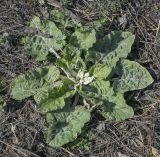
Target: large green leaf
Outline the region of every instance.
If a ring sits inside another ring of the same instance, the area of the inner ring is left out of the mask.
[[[152,83],[153,83],[153,79],[151,75],[149,73],[145,67],[143,67],[138,63],[134,61],[124,60],[122,60],[120,64],[121,69],[119,68],[120,69],[121,77],[120,79],[116,79],[114,83],[114,89],[116,92],[123,93],[127,91],[129,91],[141,89],[145,88]]]
[[[95,88],[96,89],[90,88],[89,88],[79,92],[81,96],[82,96],[88,100],[93,104],[99,106],[102,110],[102,115],[108,120],[123,120],[132,117],[134,114],[132,107],[128,106],[125,101],[124,97],[120,94],[116,95],[110,85],[110,82],[108,81],[100,80],[96,80],[91,83],[91,86]]]
[[[59,131],[59,129],[60,129],[66,126],[67,125],[66,120],[66,119],[70,114],[70,113],[74,111],[74,108],[71,107],[71,103],[70,102],[68,103],[61,109],[60,108],[54,111],[47,113],[46,116],[47,124],[48,122],[49,126],[45,133],[45,137],[47,142],[49,143],[53,140],[55,136]]]
[[[81,133],[81,130],[85,123],[89,121],[90,119],[90,112],[89,112],[82,106],[76,106],[75,109],[71,108],[67,110],[63,111],[64,110],[59,111],[57,115],[54,113],[50,113],[48,116],[50,127],[49,127],[47,132],[46,139],[50,145],[54,147],[58,147],[62,146],[75,139],[76,137],[77,139],[78,134]],[[60,114],[62,116],[59,116],[59,112]],[[57,117],[58,115],[58,119]],[[52,122],[54,123],[51,123]]]
[[[52,40],[51,38],[47,38],[39,35],[36,35],[31,37],[28,36],[27,38],[27,36],[23,38],[22,37],[22,42],[24,45],[29,51],[32,57],[33,58],[38,61],[42,61],[47,59],[49,53],[48,50],[49,52],[49,47],[52,47]]]
[[[80,47],[78,48],[83,49],[87,50],[93,46],[93,45],[96,41],[96,34],[95,30],[91,29],[93,30],[76,30],[72,35],[70,40],[70,44],[74,45],[76,47]]]
[[[108,98],[112,96],[114,94],[113,91],[112,87],[111,86],[109,81],[103,80],[98,80],[98,79],[94,81],[91,83],[91,86],[95,87],[98,94],[99,95],[106,97],[108,97]]]
[[[60,67],[62,67],[66,69],[77,69],[84,68],[85,70],[86,66],[84,62],[81,57],[81,52],[78,48],[73,46],[69,44],[69,45],[66,46],[63,51],[63,57],[58,60],[57,63]]]
[[[123,95],[119,94],[117,96],[111,97],[113,98],[109,100],[111,101],[106,102],[105,101],[103,105],[102,106],[102,115],[108,120],[124,120],[130,118],[134,116],[134,112],[132,108],[133,107],[131,107],[127,105]]]
[[[21,100],[37,94],[38,93],[42,93],[48,91],[48,90],[53,88],[57,86],[61,86],[61,82],[54,82],[57,81],[59,79],[60,73],[58,69],[54,66],[46,66],[48,67],[38,68],[32,71],[25,74],[20,75],[18,76],[12,81],[11,86],[11,94],[12,98],[16,99],[17,100]]]
[[[32,56],[32,57],[38,61],[41,61],[47,59],[47,56],[50,49],[58,50],[62,48],[64,46],[65,42],[65,37],[62,33],[52,21],[47,20],[45,21],[40,19],[39,17],[35,16],[32,20],[30,24],[30,27],[37,29],[37,34],[31,37],[25,37],[22,39],[22,43],[26,46],[27,49],[29,49]]]
[[[49,91],[41,93],[37,93],[34,97],[35,101],[40,105],[38,106],[39,110],[43,113],[48,112],[54,110],[56,110],[58,108],[62,108],[65,104],[65,99],[74,95],[75,93],[75,91],[71,89],[70,85],[65,84],[61,87],[59,87],[51,89]]]
[[[133,44],[135,37],[132,33],[128,32],[112,31],[111,33],[105,36],[101,39],[97,40],[98,41],[94,44],[93,48],[90,49],[87,56],[86,55],[87,60],[91,61],[95,63],[97,60],[97,62],[101,62],[106,64],[111,67],[115,67],[117,62],[120,58],[126,58],[129,53],[130,53],[132,44]]]
[[[90,74],[94,76],[95,78],[99,78],[104,79],[110,75],[108,74],[110,74],[112,69],[108,66],[104,64],[98,64],[94,65],[92,68],[91,66]]]
[[[83,97],[90,101],[95,105],[101,105],[105,102],[110,100],[111,99],[113,94],[114,94],[112,87],[111,89],[110,83],[109,81],[101,80],[97,80],[93,81],[90,85],[90,87],[84,86],[82,90],[83,91],[79,91],[79,94]]]

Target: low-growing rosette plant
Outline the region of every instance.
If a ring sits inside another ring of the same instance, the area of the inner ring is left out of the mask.
[[[107,120],[124,120],[134,116],[134,112],[131,106],[128,106],[124,97],[124,93],[126,92],[145,88],[153,82],[153,80],[147,69],[136,62],[126,59],[128,55],[131,51],[131,47],[134,42],[135,37],[132,33],[128,32],[113,31],[101,38],[96,37],[97,30],[96,27],[84,26],[76,21],[70,19],[66,19],[60,14],[58,23],[48,20],[42,20],[35,15],[29,26],[37,30],[35,35],[24,37],[22,41],[24,45],[29,51],[32,57],[38,61],[42,61],[56,57],[56,62],[44,67],[40,67],[21,75],[17,76],[11,83],[11,94],[12,98],[21,101],[26,98],[33,98],[37,104],[37,107],[40,112],[46,114],[46,118],[49,125],[45,135],[46,140],[51,146],[60,147],[77,138],[85,124],[90,121],[93,109],[97,109],[102,116]],[[56,12],[53,12],[53,16],[57,17]]]

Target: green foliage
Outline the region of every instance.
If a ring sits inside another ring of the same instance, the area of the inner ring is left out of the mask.
[[[70,39],[70,43],[74,44],[73,45],[73,46],[78,47],[81,49],[83,49],[88,50],[91,46],[92,48],[92,46],[96,41],[96,34],[95,30],[79,30],[75,31],[72,35]]]
[[[115,67],[120,58],[126,58],[130,52],[131,51],[131,47],[134,41],[135,37],[132,33],[128,32],[124,32],[112,31],[112,32],[105,36],[101,39],[97,40],[97,41],[94,45],[90,50],[86,56],[86,57],[88,61],[97,62],[102,62],[102,63],[107,65],[110,67]]]
[[[85,150],[89,151],[91,149],[92,145],[94,136],[95,137],[92,129],[87,126],[87,127],[83,129],[81,133],[77,138],[78,139],[76,139],[68,144],[69,148],[75,150],[79,149],[80,150]]]
[[[78,133],[82,132],[81,131],[81,129],[84,125],[84,124],[90,120],[90,112],[89,112],[82,106],[78,106],[74,108],[75,109],[69,108],[72,110],[68,111],[63,110],[59,111],[61,115],[63,114],[63,116],[60,117],[62,118],[57,118],[55,114],[50,113],[48,116],[54,116],[56,123],[50,123],[51,126],[49,128],[49,133],[51,133],[52,134],[47,134],[48,136],[48,138],[47,138],[50,145],[55,147],[59,147],[77,138]],[[53,131],[52,128],[54,124],[55,125],[57,126],[53,133]],[[48,117],[49,119],[53,119],[53,117]],[[66,112],[68,113],[65,113]]]
[[[121,77],[120,79],[116,79],[114,83],[114,87],[115,91],[119,93],[123,93],[127,91],[129,91],[141,89],[145,88],[154,81],[153,80],[153,79],[149,73],[146,68],[142,67],[139,63],[132,61],[126,60],[122,60],[120,64],[121,68],[122,67],[119,73],[121,73]]]
[[[38,107],[41,112],[46,112],[54,110],[58,108],[62,108],[65,104],[65,98],[67,98],[74,95],[75,91],[70,89],[69,85],[66,84],[61,87],[54,88],[49,90],[45,93],[40,94],[42,95],[38,95],[35,96],[35,100],[39,105]],[[36,97],[38,96],[38,98]]]
[[[125,101],[124,96],[120,94],[117,95],[112,97],[112,99],[108,100],[110,101],[104,103],[102,107],[102,115],[107,119],[111,120],[115,120],[119,119],[124,120],[134,116],[134,112],[132,108],[133,107],[128,106]]]
[[[112,99],[112,95],[114,94],[113,90],[110,85],[110,82],[108,81],[102,80],[98,80],[98,79],[94,81],[90,84],[90,88],[84,87],[83,86],[83,90],[80,90],[79,93],[81,96],[88,100],[93,104],[99,106],[100,106],[105,103],[111,100],[109,99]]]
[[[36,98],[42,95],[42,93],[46,93],[48,90],[53,88],[57,86],[61,86],[62,84],[60,81],[56,81],[60,78],[60,73],[58,69],[54,66],[46,66],[48,67],[38,68],[25,74],[19,75],[11,84],[12,92],[11,90],[11,95],[14,99],[18,100],[22,100],[31,96],[35,96],[37,101],[38,98]]]
[[[60,147],[77,138],[86,122],[90,121],[90,115],[93,109],[94,108],[98,108],[102,116],[108,120],[124,120],[134,116],[134,112],[132,108],[126,104],[124,97],[124,93],[128,91],[145,88],[154,81],[147,70],[139,64],[135,62],[126,59],[131,50],[135,37],[131,32],[121,32],[113,31],[101,39],[96,39],[96,29],[80,25],[69,18],[67,19],[59,12],[55,10],[54,15],[56,22],[54,23],[48,20],[44,21],[35,16],[31,22],[31,27],[35,28],[43,34],[50,35],[44,38],[43,39],[46,44],[40,43],[38,37],[34,36],[35,40],[31,40],[34,37],[28,38],[28,42],[31,42],[32,48],[37,40],[40,45],[35,58],[39,57],[45,59],[50,50],[57,59],[57,61],[52,65],[46,67],[38,68],[25,74],[23,74],[14,79],[11,85],[11,97],[17,100],[22,100],[32,96],[37,104],[40,112],[46,113],[47,121],[49,125],[45,136],[48,143],[55,147]],[[45,52],[45,57],[41,57],[41,52]],[[34,49],[31,48],[31,53],[34,54]],[[68,27],[75,29],[68,29]],[[118,78],[116,74],[120,75]],[[58,16],[60,19],[58,22]]]
[[[60,67],[62,67],[66,69],[71,69],[78,68],[83,66],[82,60],[80,56],[81,55],[81,51],[77,48],[71,45],[68,45],[64,48],[63,53],[64,51],[63,57],[60,57],[62,58],[58,60],[57,63]]]
[[[100,78],[105,79],[107,76],[108,78],[108,76],[111,72],[112,69],[110,69],[112,68],[104,64],[97,64],[91,68],[90,73],[92,75],[96,78]]]
[[[75,29],[82,28],[82,24],[77,20],[75,19],[71,19],[71,18],[64,15],[61,11],[57,10],[54,10],[50,13],[52,13],[53,19],[56,23],[56,24],[58,27],[60,29],[64,32],[62,33],[67,33],[68,31],[68,35],[70,35],[70,31],[67,30],[67,28],[71,28]]]
[[[48,20],[48,21],[41,20],[39,17],[35,16],[32,20],[30,26],[32,28],[36,29],[36,30],[38,33],[31,37],[29,36],[23,38],[22,41],[22,42],[30,52],[32,56],[35,60],[40,61],[46,60],[49,52],[48,52],[51,48],[57,50],[59,50],[64,46],[65,42],[65,35],[63,35],[61,31],[54,23],[54,22]]]
[[[6,43],[8,39],[8,35],[9,37],[8,33],[2,33],[4,34],[0,34],[0,45],[2,45]]]

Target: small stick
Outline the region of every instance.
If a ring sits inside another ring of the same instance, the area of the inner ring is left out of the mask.
[[[71,156],[74,157],[79,157],[66,149],[62,147],[61,149],[67,153]]]
[[[157,37],[160,29],[160,19],[159,21],[156,33],[156,37]]]

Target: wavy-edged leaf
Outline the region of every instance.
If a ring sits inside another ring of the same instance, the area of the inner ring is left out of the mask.
[[[93,30],[78,30],[73,33],[70,39],[70,43],[76,47],[80,47],[78,48],[83,49],[87,50],[93,46],[93,45],[96,41],[96,34],[95,30],[91,29]]]
[[[23,38],[22,39],[22,45],[23,43],[25,47],[29,50],[32,57],[34,59],[37,61],[42,61],[47,59],[49,53],[48,51],[51,44],[52,46],[52,39],[50,38],[48,38],[41,36],[36,35],[32,37],[27,37],[27,36]]]
[[[92,146],[93,140],[95,137],[95,135],[93,129],[89,128],[91,127],[86,126],[83,130],[82,128],[82,131],[80,135],[73,141],[67,144],[67,146],[71,149],[75,150],[77,149],[87,151],[85,150],[89,151],[90,150]]]
[[[90,101],[95,105],[101,105],[105,102],[110,100],[112,97],[114,93],[109,81],[101,80],[97,80],[93,81],[90,85],[90,87],[83,87],[82,91],[79,91],[79,94],[83,97]]]
[[[62,146],[75,139],[81,131],[82,128],[85,124],[87,122],[90,120],[90,112],[89,112],[82,106],[76,106],[74,109],[70,108],[72,110],[65,112],[64,110],[64,114],[62,110],[60,113],[62,114],[63,113],[62,119],[58,119],[57,123],[55,126],[56,117],[57,116],[53,113],[48,116],[50,116],[49,118],[51,122],[51,118],[54,122],[53,126],[50,121],[50,126],[47,132],[47,134],[46,138],[49,144],[54,147],[58,147]]]
[[[131,51],[131,47],[134,41],[135,37],[132,33],[128,32],[112,31],[112,32],[105,36],[101,39],[97,40],[98,41],[94,44],[93,48],[90,49],[87,56],[86,55],[87,60],[91,61],[95,63],[96,61],[104,63],[111,67],[115,67],[117,62],[120,58],[126,58],[130,52]]]
[[[68,21],[68,19],[66,19],[65,15],[59,10],[55,10],[55,9],[51,11],[51,15],[53,15],[53,18],[56,23],[58,23],[58,28],[61,28],[62,26],[63,31],[66,26]]]
[[[84,91],[80,91],[80,95],[81,95],[88,100],[93,104],[99,106],[102,110],[102,115],[108,120],[123,120],[132,117],[134,114],[132,107],[131,107],[127,105],[123,96],[124,95],[118,94],[116,96],[113,90],[110,85],[110,83],[109,81],[99,80],[98,81],[94,81],[92,84],[92,86],[96,88],[96,90],[90,89]]]
[[[82,24],[77,19],[73,19],[68,16],[64,15],[64,13],[59,10],[54,10],[50,13],[53,15],[53,18],[56,23],[59,29],[60,28],[63,32],[64,33],[65,33],[70,36],[70,33],[72,33],[65,29],[68,28],[75,28],[73,29],[81,28],[82,26]]]
[[[38,16],[34,16],[31,22],[30,23],[30,27],[33,28],[37,29],[37,31],[41,31],[43,33],[47,35],[49,35],[56,39],[57,38],[61,40],[61,38],[63,39],[65,38],[62,33],[57,27],[54,22],[53,22],[49,20],[41,20]]]
[[[70,103],[66,104],[62,109],[58,109],[54,111],[50,112],[49,111],[46,115],[47,124],[48,122],[49,126],[45,133],[45,138],[48,144],[49,143],[53,140],[55,136],[59,131],[60,128],[61,130],[61,127],[65,127],[67,125],[66,120],[66,119],[70,114],[70,113],[74,111],[74,108],[72,108]]]
[[[102,106],[102,115],[108,120],[124,120],[130,118],[134,116],[134,112],[132,108],[132,107],[127,105],[123,95],[119,94],[118,95],[111,98],[109,102],[105,102]]]
[[[38,68],[32,71],[25,74],[20,75],[18,76],[12,81],[11,86],[11,94],[12,98],[16,99],[17,100],[22,100],[31,96],[36,95],[36,94],[41,92],[42,93],[48,91],[48,90],[53,88],[57,86],[61,86],[63,84],[60,82],[54,82],[57,81],[59,79],[60,75],[60,73],[58,69],[54,66],[45,66],[47,67]]]
[[[46,92],[41,93],[37,93],[34,97],[34,98],[38,105],[38,109],[43,113],[55,110],[58,108],[60,108],[64,107],[65,103],[65,99],[74,95],[75,93],[76,92],[72,89],[71,89],[70,85],[65,84],[61,87],[54,88]]]
[[[126,60],[122,60],[120,64],[121,69],[120,74],[121,72],[121,78],[116,80],[115,81],[113,85],[114,85],[114,89],[116,92],[123,93],[127,91],[129,91],[141,89],[145,88],[149,85],[154,81],[152,77],[146,68],[142,66],[138,63],[134,61],[130,61],[125,59]]]
[[[96,78],[104,79],[110,75],[108,74],[110,74],[112,69],[106,65],[104,64],[98,64],[94,65],[92,68],[91,66],[90,74],[94,76]]]
[[[109,97],[113,95],[113,90],[111,86],[109,81],[103,80],[98,80],[98,79],[94,81],[91,83],[91,86],[95,87],[97,91],[98,94],[100,95]]]
[[[38,61],[42,61],[46,59],[48,55],[49,49],[53,49],[58,50],[62,48],[64,46],[65,42],[65,37],[62,33],[57,27],[54,23],[54,22],[47,20],[45,21],[40,19],[39,17],[35,16],[34,16],[30,24],[30,27],[37,29],[38,32],[39,33],[31,37],[26,37],[22,38],[22,43],[27,47],[25,48],[29,49],[32,56],[32,57]]]
[[[84,62],[81,57],[81,52],[78,48],[71,45],[68,45],[64,48],[63,53],[63,57],[58,60],[57,63],[60,67],[62,67],[66,69],[79,69],[81,68],[85,69],[86,67],[85,63]]]

